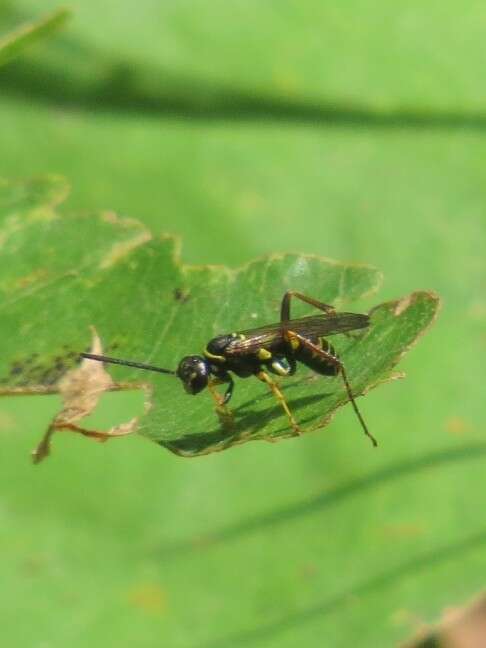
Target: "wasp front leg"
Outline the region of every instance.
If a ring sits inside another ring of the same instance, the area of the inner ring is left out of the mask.
[[[234,388],[234,382],[232,376],[228,373],[218,376],[213,376],[208,383],[208,389],[215,403],[215,410],[223,425],[234,425],[234,416],[231,410],[227,406],[232,396]],[[224,395],[225,396],[220,395],[216,389],[216,385],[224,384],[228,382],[228,386]]]

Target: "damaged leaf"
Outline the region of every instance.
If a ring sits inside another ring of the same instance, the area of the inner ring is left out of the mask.
[[[49,455],[51,438],[56,430],[69,430],[100,441],[106,441],[112,436],[123,436],[132,432],[136,429],[137,422],[136,418],[101,433],[81,427],[77,423],[91,414],[96,407],[103,393],[120,388],[120,385],[116,385],[109,374],[101,363],[94,363],[87,360],[82,360],[79,366],[68,371],[60,378],[57,384],[57,390],[63,399],[63,408],[54,418],[41,441],[33,453],[34,462],[38,463]],[[93,340],[90,352],[96,354],[101,354],[103,350],[98,336],[93,328]]]
[[[380,286],[381,276],[378,270],[364,265],[343,264],[313,256],[289,254],[267,256],[238,269],[185,266],[179,262],[177,244],[171,236],[154,237],[139,222],[107,212],[88,214],[62,213],[55,207],[69,192],[63,179],[51,177],[29,183],[0,185],[0,215],[2,323],[10,345],[0,360],[0,389],[3,394],[61,393],[65,405],[51,425],[35,456],[38,461],[46,454],[53,431],[64,428],[102,439],[136,430],[181,456],[193,456],[221,450],[242,442],[259,439],[273,441],[293,435],[279,405],[256,379],[237,380],[231,404],[233,423],[215,413],[210,395],[205,392],[194,398],[186,395],[176,377],[152,375],[122,366],[106,367],[89,360],[79,364],[78,353],[90,351],[174,369],[183,355],[201,354],[208,340],[217,334],[251,328],[278,320],[280,300],[285,290],[295,289],[341,308],[359,299],[368,298]],[[394,366],[436,316],[439,298],[430,292],[416,292],[399,300],[381,304],[370,309],[371,327],[364,334],[332,338],[346,368],[353,391],[357,396],[395,377]],[[280,385],[303,432],[324,427],[348,398],[341,379],[319,377],[301,366],[295,376],[282,381]],[[109,431],[86,429],[81,421],[92,412],[104,391],[144,388],[147,401],[144,415]],[[376,435],[380,436],[379,425],[369,422]]]

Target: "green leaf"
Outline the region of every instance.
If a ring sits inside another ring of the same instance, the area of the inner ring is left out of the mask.
[[[58,396],[6,398],[0,400],[0,545],[2,552],[2,636],[9,645],[73,648],[162,644],[175,648],[328,646],[378,648],[398,645],[451,608],[461,606],[483,589],[486,564],[484,517],[486,403],[483,395],[486,316],[485,138],[484,31],[486,6],[479,2],[327,2],[300,0],[126,3],[73,0],[75,18],[66,32],[37,46],[0,69],[1,174],[16,178],[54,171],[74,181],[68,209],[79,214],[100,206],[137,217],[152,233],[173,232],[182,238],[184,263],[238,265],[260,256],[289,250],[375,264],[387,277],[379,298],[368,298],[348,306],[360,311],[420,288],[435,288],[445,304],[435,327],[400,364],[409,377],[372,391],[357,401],[381,446],[375,450],[362,435],[350,405],[343,407],[327,429],[277,444],[251,443],[190,462],[160,451],[137,435],[101,446],[70,434],[56,436],[53,460],[33,471],[27,455],[62,405]],[[144,411],[141,391],[105,394],[89,424],[104,429]],[[38,0],[0,2],[0,32],[4,34],[39,14]],[[188,408],[212,402],[204,395],[183,398]],[[57,8],[58,0],[43,0],[43,12]],[[251,381],[237,381],[237,400]]]
[[[82,350],[130,359],[174,370],[183,356],[201,352],[214,335],[265,325],[276,320],[282,294],[292,288],[339,307],[375,292],[382,276],[372,267],[339,263],[311,256],[291,254],[267,256],[236,270],[219,267],[194,267],[181,265],[173,238],[154,238],[141,223],[106,212],[91,215],[61,214],[54,207],[68,193],[64,182],[56,177],[22,186],[4,184],[0,197],[3,247],[1,288],[3,300],[2,331],[10,346],[1,358],[0,379],[4,393],[43,393],[60,391],[65,401],[64,409],[55,419],[52,429],[71,429],[94,409],[103,391],[141,387],[147,392],[147,413],[122,427],[123,434],[135,429],[175,452],[186,456],[205,454],[255,439],[271,441],[295,435],[280,405],[262,384],[255,380],[238,380],[230,412],[219,408],[216,416],[207,394],[189,401],[174,377],[151,375],[141,377],[138,369],[123,367],[110,368],[114,383],[98,363],[85,359],[79,369],[74,368]],[[434,318],[439,299],[432,293],[420,292],[372,308],[370,330],[335,342],[356,396],[389,379],[393,367]],[[342,380],[317,378],[312,372],[300,370],[281,387],[303,432],[325,426],[338,408],[349,400]],[[104,431],[81,428],[85,433],[100,434]],[[118,427],[107,433],[120,434]]]
[[[0,39],[0,66],[18,56],[37,42],[49,37],[63,26],[69,18],[71,14],[69,10],[62,8],[51,13],[40,19],[29,22],[16,29]]]

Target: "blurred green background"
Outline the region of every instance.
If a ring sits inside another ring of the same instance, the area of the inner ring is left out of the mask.
[[[325,431],[279,444],[255,443],[197,460],[182,460],[138,437],[101,446],[70,435],[57,435],[53,457],[34,470],[28,456],[58,405],[56,398],[5,399],[0,402],[0,519],[2,636],[9,646],[48,648],[118,645],[187,647],[232,646],[392,646],[415,633],[423,623],[438,619],[445,607],[464,603],[484,588],[486,563],[484,358],[486,351],[486,86],[482,82],[486,61],[486,9],[481,2],[326,2],[285,0],[203,3],[195,0],[122,2],[71,2],[75,15],[65,30],[0,69],[0,175],[23,178],[52,171],[66,176],[72,184],[69,210],[110,209],[141,220],[155,231],[181,234],[183,262],[238,265],[266,252],[295,251],[374,264],[386,273],[380,301],[422,288],[438,290],[445,302],[437,324],[401,366],[409,377],[369,394],[362,406],[382,445],[374,452],[360,437],[348,407]],[[1,34],[39,15],[38,2],[0,2]],[[134,401],[117,395],[112,404],[121,414],[130,412]],[[44,0],[42,12],[58,5]]]

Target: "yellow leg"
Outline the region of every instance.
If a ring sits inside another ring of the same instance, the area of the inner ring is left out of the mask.
[[[215,403],[217,408],[222,406],[223,404],[223,397],[219,394],[215,388],[215,384],[217,384],[213,381],[210,381],[207,386],[208,389]]]
[[[300,435],[301,431],[297,422],[293,416],[290,410],[283,394],[278,386],[266,372],[260,371],[256,376],[258,379],[267,384],[276,398],[280,403],[286,414],[288,418],[295,435]]]
[[[224,397],[219,394],[215,388],[215,384],[222,384],[217,380],[213,380],[208,383],[208,388],[209,392],[215,403],[215,409],[218,416],[222,424],[227,427],[232,427],[234,424],[234,417],[232,412],[224,403]]]

